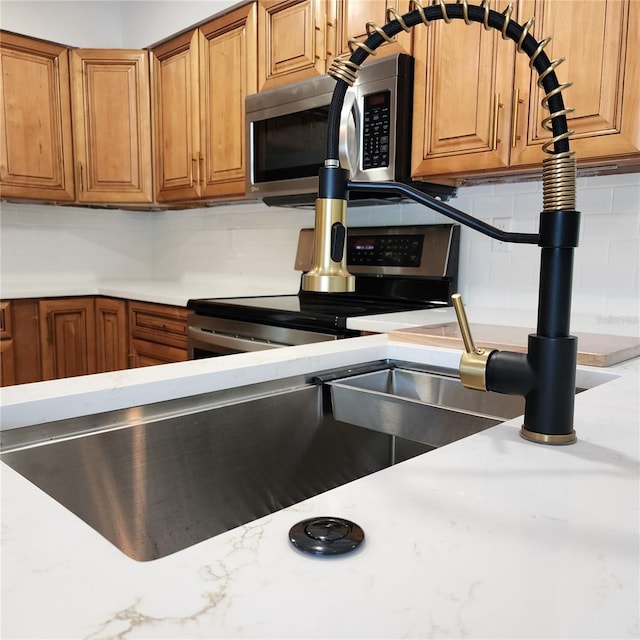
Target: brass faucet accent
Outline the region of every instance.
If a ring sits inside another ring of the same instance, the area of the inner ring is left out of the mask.
[[[496,350],[488,350],[476,347],[473,340],[460,293],[456,293],[451,296],[452,303],[455,311],[465,347],[465,351],[462,355],[459,368],[461,381],[464,386],[468,388],[487,392],[486,375],[487,363],[491,355]]]
[[[368,22],[365,41],[349,40],[350,59],[335,59],[329,72],[337,81],[329,112],[327,142],[327,159],[319,174],[319,190],[316,210],[314,267],[303,279],[302,289],[316,291],[353,291],[355,278],[348,273],[344,254],[346,205],[349,191],[369,192],[382,190],[407,197],[492,238],[505,242],[536,244],[542,249],[536,334],[529,335],[527,354],[475,349],[460,296],[452,297],[465,342],[460,371],[462,383],[473,388],[523,396],[525,400],[525,414],[521,434],[526,439],[543,444],[570,444],[576,439],[573,423],[577,350],[577,339],[569,334],[574,249],[578,244],[580,214],[575,209],[576,160],[568,145],[572,131],[568,129],[566,117],[572,110],[564,106],[562,93],[571,83],[558,83],[555,71],[564,59],[549,60],[544,50],[551,40],[549,36],[538,43],[530,33],[533,17],[522,26],[511,19],[512,4],[501,13],[490,9],[490,0],[483,0],[478,7],[465,0],[447,4],[442,0],[435,0],[426,8],[419,0],[410,0],[408,13],[402,16],[392,9],[387,10],[387,22],[383,27]],[[511,233],[497,229],[406,184],[391,182],[353,182],[338,161],[340,116],[347,88],[355,83],[360,66],[383,43],[419,24],[428,25],[435,20],[464,20],[465,24],[479,23],[486,29],[501,30],[503,40],[515,41],[517,52],[528,54],[531,67],[538,71],[538,85],[546,92],[540,104],[550,113],[541,123],[553,136],[542,145],[547,157],[543,162],[543,208],[539,221],[539,232],[534,234]]]

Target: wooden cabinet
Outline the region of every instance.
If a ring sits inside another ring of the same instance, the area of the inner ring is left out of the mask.
[[[15,384],[15,369],[14,350],[11,311],[10,302],[0,302],[0,384],[2,386]]]
[[[257,42],[255,5],[249,4],[161,45],[153,50],[152,69],[154,92],[154,119],[156,135],[156,164],[157,199],[160,203],[244,195],[247,164],[245,147],[244,100],[247,95],[256,91]]]
[[[339,56],[349,56],[348,40],[352,37],[360,39],[367,37],[366,26],[369,21],[381,26],[385,24],[387,8],[391,8],[404,15],[409,9],[409,0],[259,0],[258,5],[258,90],[262,91],[327,73],[333,59]],[[412,53],[411,33],[401,32],[394,43],[383,43],[376,52],[377,57],[399,52]]]
[[[28,198],[64,202],[74,201],[74,183],[68,51],[66,47],[2,31],[0,36],[0,194],[6,198]]]
[[[149,60],[147,51],[127,50],[78,49],[71,51],[72,94],[75,153],[77,168],[77,201],[83,203],[149,203],[153,201],[152,175]]]
[[[42,379],[47,380],[96,373],[95,324],[94,299],[90,296],[78,298],[45,299],[39,301],[40,333],[40,340],[42,356]]]
[[[336,37],[335,54],[328,53],[329,59],[339,56],[350,56],[348,40],[353,37],[361,41],[368,37],[366,26],[368,22],[373,22],[379,26],[383,26],[387,21],[387,10],[392,9],[402,15],[406,14],[409,10],[409,0],[337,0],[336,28]],[[395,39],[393,43],[383,43],[376,51],[376,58],[396,53],[412,54],[412,34],[402,31]]]
[[[19,299],[0,302],[0,382],[1,386],[36,382],[42,380],[38,301],[31,299]]]
[[[588,4],[545,0],[520,0],[520,21],[525,22],[532,14],[537,18],[532,34],[539,40],[552,33],[554,39],[544,50],[551,59],[565,57],[566,61],[557,70],[559,82],[573,82],[573,86],[563,92],[565,106],[576,109],[568,118],[569,127],[575,131],[570,146],[577,152],[578,162],[596,159],[640,159],[640,63],[636,52],[640,39],[640,4],[635,0],[591,0]],[[526,56],[518,55],[515,85],[522,103],[519,120],[514,126],[516,135],[511,153],[511,166],[541,162],[544,156],[541,146],[551,135],[539,125],[548,114],[539,104],[544,93],[536,86],[537,74],[530,72]]]
[[[515,56],[513,45],[502,41],[501,33],[493,29],[488,31],[476,23],[467,26],[462,20],[453,20],[449,25],[440,19],[428,28],[420,24],[414,28],[415,74],[412,161],[412,174],[416,177],[441,174],[460,173],[485,169],[503,169],[509,167],[509,125]],[[507,3],[501,1],[495,8],[502,10]]]
[[[183,308],[157,304],[131,301],[129,305],[130,355],[131,367],[147,366],[187,360],[187,327],[186,322],[188,311]]]
[[[118,299],[100,297],[95,299],[96,347],[96,372],[105,372],[126,369],[128,365],[128,342],[126,301]]]
[[[487,32],[478,24],[466,25],[459,19],[448,25],[440,21],[428,29],[420,25],[413,29],[416,64],[412,173],[414,177],[452,175],[461,177],[479,172],[498,174],[536,167],[545,158],[540,146],[551,137],[541,126],[541,120],[549,114],[539,105],[542,95],[536,84],[538,74],[529,69],[529,57],[516,53],[513,41],[503,42],[500,33],[494,30]],[[545,51],[551,59],[567,57],[557,71],[560,82],[572,81],[574,86],[563,92],[566,106],[576,109],[569,117],[569,126],[576,131],[571,146],[577,152],[578,166],[614,160],[618,163],[640,162],[640,120],[637,113],[640,100],[640,65],[634,52],[640,31],[639,4],[629,0],[591,0],[587,11],[584,4],[549,0],[519,0],[514,14],[522,25],[534,14],[536,19],[532,34],[539,40],[548,35],[554,36]],[[503,10],[507,3],[502,1],[496,9]]]
[[[130,366],[145,366],[187,360],[186,320],[188,311],[180,307],[123,300],[114,298],[90,296],[0,301],[0,386],[18,384],[126,369]]]
[[[259,58],[258,77],[258,90],[263,91],[290,83],[324,74],[329,69],[328,35],[332,4],[327,0],[258,0],[258,54]]]

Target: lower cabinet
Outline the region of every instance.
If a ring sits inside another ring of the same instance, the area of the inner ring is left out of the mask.
[[[43,299],[39,301],[40,327],[40,341],[42,353],[42,380],[48,380],[96,373],[95,302],[93,297],[80,298]]]
[[[0,302],[0,385],[4,386],[126,369],[130,367],[146,366],[187,360],[186,325],[187,312],[184,308],[158,304],[129,301],[113,298],[88,296],[38,299],[17,299]]]
[[[39,337],[39,309],[37,300],[27,299],[0,301],[0,381],[3,386],[41,381],[42,376],[40,338]]]
[[[98,373],[120,370],[128,368],[128,337],[126,300],[99,297],[95,299],[96,341],[96,367]]]
[[[187,310],[182,308],[152,303],[134,302],[129,302],[130,360],[130,367],[149,366],[187,360]]]

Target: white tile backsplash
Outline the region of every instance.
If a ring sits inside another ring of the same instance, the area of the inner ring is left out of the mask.
[[[281,277],[297,282],[299,275],[293,269],[299,228],[313,226],[314,211],[303,209],[268,208],[259,202],[179,211],[140,212],[24,204],[2,203],[0,222],[0,272],[3,278],[49,281],[62,276],[93,280],[114,279],[206,280],[209,275],[241,274],[251,278]],[[621,318],[638,323],[640,300],[640,173],[578,178],[578,203],[582,213],[580,244],[575,255],[573,309],[579,313],[599,313],[604,318]],[[461,231],[460,290],[469,306],[536,309],[540,249],[527,245],[510,245],[507,251],[496,251],[492,240],[463,227]],[[449,204],[490,223],[495,218],[508,218],[511,231],[536,233],[543,194],[540,181],[524,182],[461,187]],[[415,203],[355,208],[348,210],[349,226],[443,223],[448,219]]]

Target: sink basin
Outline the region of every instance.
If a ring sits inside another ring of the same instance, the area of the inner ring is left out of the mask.
[[[39,436],[35,446],[28,428],[20,429],[24,442],[10,432],[3,434],[12,440],[0,459],[78,516],[130,557],[142,561],[160,558],[228,530],[431,449],[430,447],[338,421],[323,409],[323,394],[321,386],[305,383],[299,388],[268,393],[263,397],[247,399],[225,399],[220,406],[146,409],[144,417],[135,408],[116,419],[108,414],[58,423]]]
[[[313,376],[275,381],[236,389],[2,432],[1,460],[70,510],[131,558],[142,561],[158,559],[243,524],[521,414],[523,403],[519,398],[465,390],[456,378],[397,367],[385,362],[362,366],[369,372],[344,378],[344,371],[325,379]]]
[[[463,387],[457,378],[404,368],[393,367],[330,381],[334,417],[340,420],[436,447],[440,447],[520,415],[524,414],[524,399],[520,397],[472,390]]]

